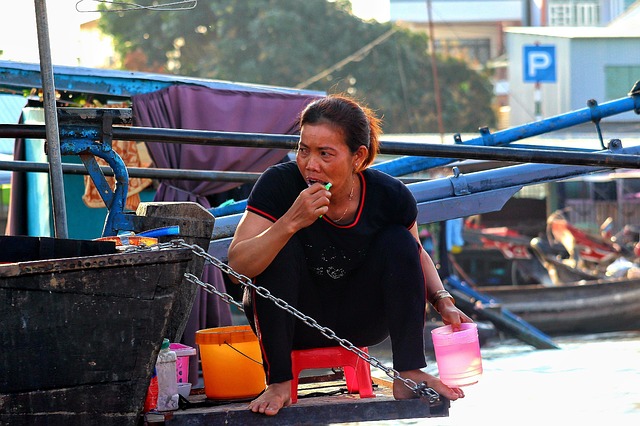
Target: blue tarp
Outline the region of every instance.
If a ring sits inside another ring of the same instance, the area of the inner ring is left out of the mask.
[[[27,99],[20,95],[0,94],[0,123],[5,124],[15,124],[19,122],[20,115],[24,106],[26,105]],[[14,139],[0,138],[0,160],[6,161],[13,160]],[[9,171],[0,170],[0,184],[10,184],[11,172]]]

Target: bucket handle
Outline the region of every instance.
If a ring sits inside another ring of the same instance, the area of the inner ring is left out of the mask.
[[[230,348],[238,353],[243,356],[257,364],[261,365],[262,367],[263,363],[252,358],[246,354],[237,349],[230,344],[226,341],[224,341],[224,345],[225,344]]]

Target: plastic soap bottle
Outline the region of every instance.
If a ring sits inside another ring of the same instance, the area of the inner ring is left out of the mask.
[[[175,351],[170,350],[170,344],[169,339],[164,338],[157,360],[156,368],[158,383],[157,411],[166,411],[177,410],[179,407],[179,397],[176,376],[176,361],[177,359]]]

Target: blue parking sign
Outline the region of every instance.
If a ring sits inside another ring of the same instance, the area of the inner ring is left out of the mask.
[[[523,71],[524,82],[545,82],[556,83],[555,45],[525,45],[523,48]]]

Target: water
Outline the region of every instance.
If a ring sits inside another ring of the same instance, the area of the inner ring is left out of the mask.
[[[419,419],[356,423],[351,425],[422,425],[437,426],[466,425],[495,426],[510,425],[562,425],[579,426],[598,425],[613,426],[640,425],[640,331],[634,332],[600,334],[554,338],[561,350],[538,350],[516,341],[503,341],[484,346],[481,350],[483,361],[483,374],[478,383],[464,388],[466,398],[452,402],[448,418]],[[427,371],[436,375],[435,361],[430,357]],[[372,374],[378,374],[379,370],[375,369]]]

